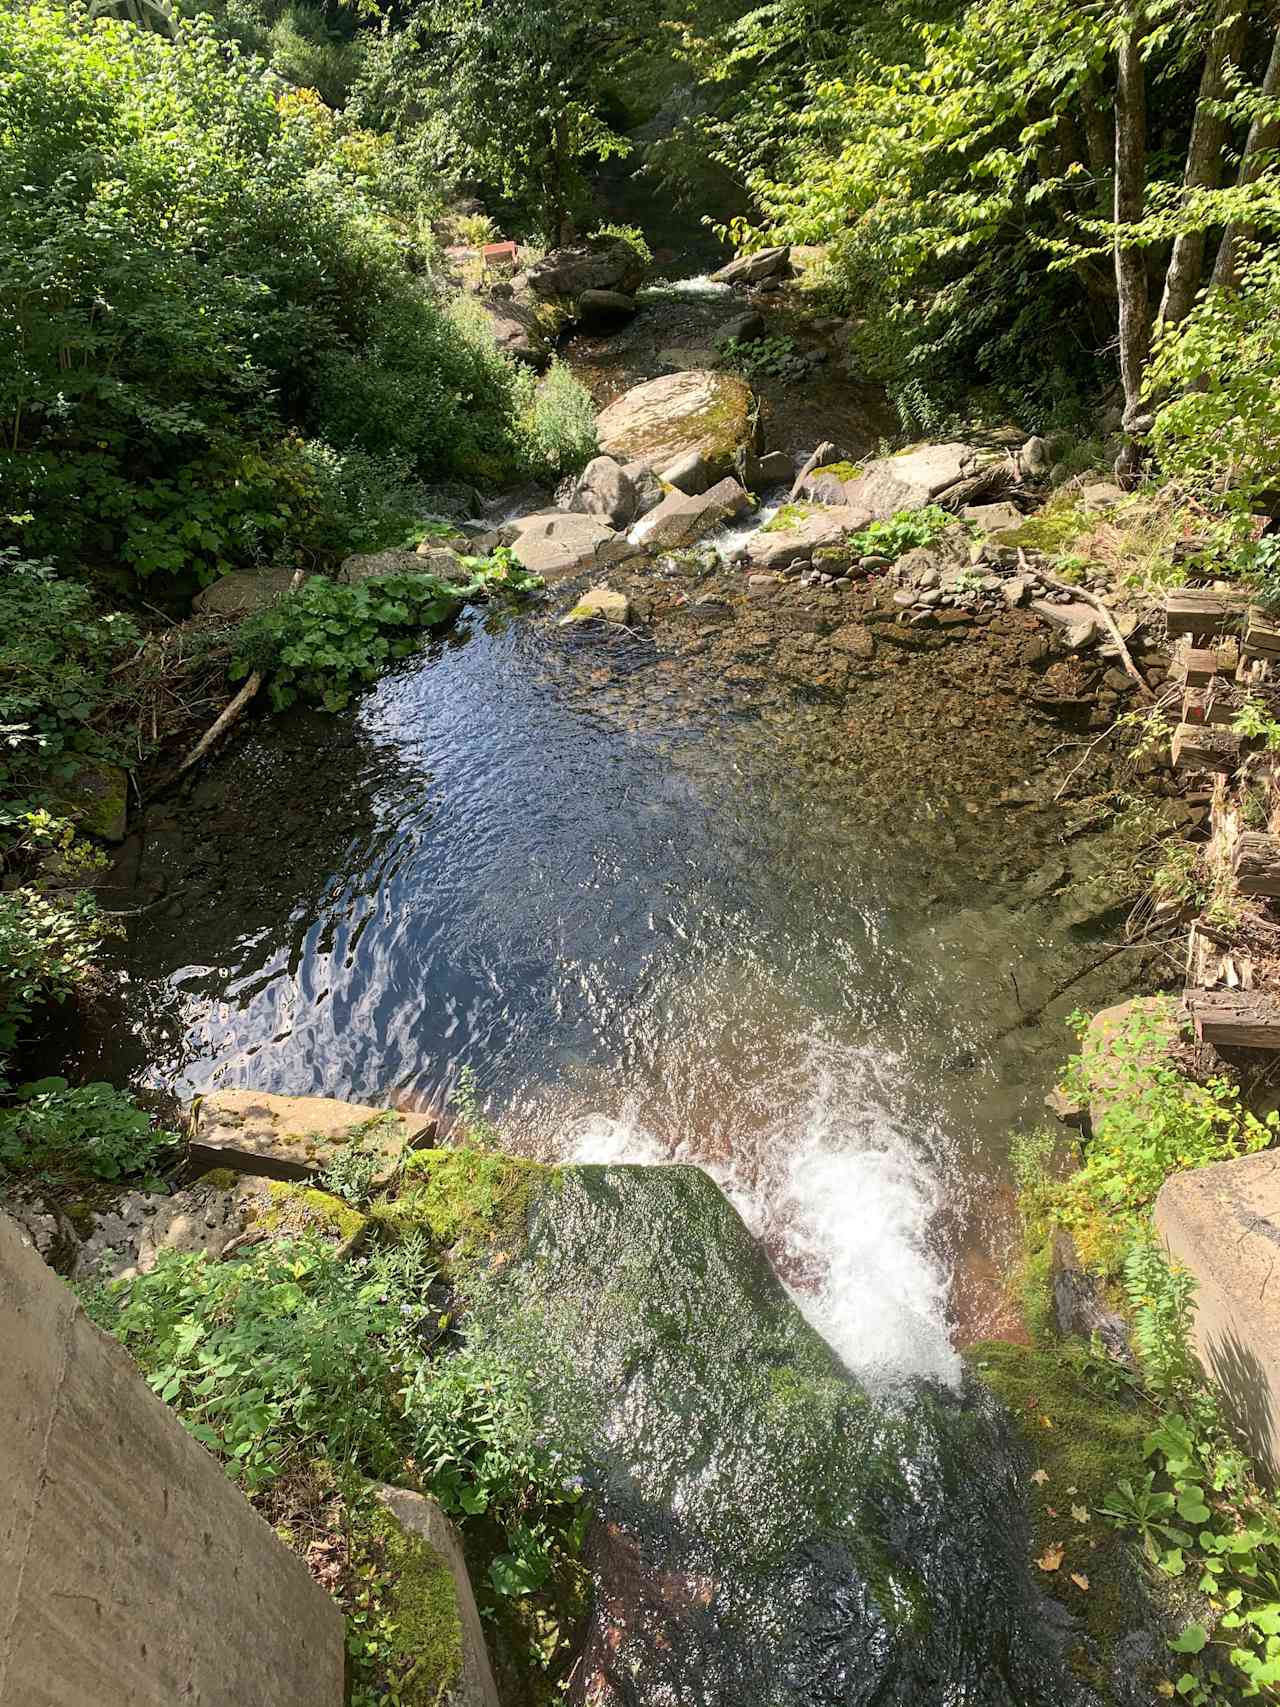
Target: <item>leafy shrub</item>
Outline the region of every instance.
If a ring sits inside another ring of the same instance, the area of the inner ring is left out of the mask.
[[[108,741],[92,724],[110,696],[112,667],[138,637],[134,624],[121,613],[100,614],[90,591],[80,582],[58,579],[51,563],[22,558],[13,549],[0,550],[0,796],[9,814],[56,795],[58,783],[72,774],[83,759],[108,753]]]
[[[498,225],[491,216],[481,213],[459,216],[454,223],[460,243],[477,248],[499,241],[500,233]]]
[[[320,1244],[305,1240],[270,1242],[239,1262],[209,1262],[203,1254],[163,1252],[151,1273],[101,1287],[86,1301],[94,1318],[127,1345],[156,1392],[176,1409],[192,1434],[225,1463],[229,1474],[252,1490],[264,1488],[291,1466],[317,1455],[383,1478],[401,1471],[406,1433],[398,1402],[400,1353],[430,1309],[425,1296],[432,1275],[421,1252],[398,1252],[399,1270],[339,1263]]]
[[[507,551],[486,559],[462,559],[473,572],[470,582],[448,582],[427,574],[386,575],[347,585],[317,577],[244,622],[239,629],[231,669],[232,679],[240,679],[257,669],[270,676],[272,702],[280,709],[301,697],[319,701],[329,710],[342,709],[362,686],[371,682],[390,664],[414,651],[421,629],[447,621],[467,599],[495,590],[518,594],[539,583],[523,573]]]
[[[108,1180],[150,1172],[160,1157],[180,1143],[175,1133],[155,1129],[149,1116],[110,1084],[99,1082],[71,1088],[63,1078],[47,1078],[18,1088],[18,1106],[0,1112],[0,1169],[49,1169]]]
[[[0,1086],[4,1085],[4,1065],[38,1007],[47,1001],[61,1002],[87,986],[93,976],[96,954],[108,929],[89,889],[47,894],[31,885],[0,891]]]
[[[1220,491],[1246,509],[1258,494],[1275,487],[1280,460],[1280,255],[1270,249],[1244,270],[1238,291],[1209,290],[1181,323],[1164,330],[1158,339],[1148,376],[1148,394],[1156,399],[1173,394],[1157,411],[1152,434],[1153,447],[1165,472],[1195,487]]]
[[[596,226],[590,236],[590,240],[615,240],[627,243],[636,253],[646,269],[652,266],[654,257],[651,249],[640,227],[632,225],[610,222],[604,222]]]
[[[750,377],[800,378],[808,371],[808,365],[798,353],[793,339],[780,333],[744,342],[729,337],[719,345],[719,354],[723,364]]]
[[[526,467],[533,476],[553,480],[579,471],[599,452],[594,406],[589,392],[567,367],[556,360],[530,395],[520,420]]]
[[[142,575],[187,572],[205,579],[231,565],[308,548],[326,490],[306,441],[321,441],[333,455],[387,458],[402,473],[511,472],[519,466],[512,367],[467,338],[405,261],[406,244],[388,216],[391,205],[412,199],[412,185],[398,182],[389,143],[342,127],[313,96],[284,94],[268,69],[230,49],[207,18],[184,25],[173,42],[116,21],[40,5],[0,12],[0,317],[17,359],[0,365],[0,515],[25,516],[29,548],[54,555],[112,556]]]
[[[895,560],[909,550],[933,544],[954,522],[954,517],[936,505],[928,505],[917,510],[899,512],[886,521],[875,521],[849,539],[852,547],[862,555],[879,555]]]

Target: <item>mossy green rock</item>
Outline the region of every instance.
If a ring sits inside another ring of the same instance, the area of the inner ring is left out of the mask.
[[[752,391],[735,375],[697,368],[655,378],[624,393],[599,414],[597,428],[601,451],[623,462],[643,460],[659,474],[692,454],[701,458],[709,484],[733,472],[738,454],[749,449],[755,438],[755,409]]]
[[[1018,1499],[1020,1460],[998,1407],[976,1383],[959,1396],[923,1385],[881,1405],[860,1388],[794,1304],[732,1207],[708,1177],[694,1168],[564,1167],[550,1190],[533,1181],[524,1251],[474,1276],[466,1291],[468,1336],[535,1379],[542,1433],[580,1465],[598,1518],[587,1547],[598,1593],[579,1678],[584,1695],[624,1678],[627,1702],[696,1701],[706,1707],[864,1703],[895,1707],[950,1700],[1001,1707],[1081,1707],[1094,1698],[1063,1667],[1039,1615],[1039,1591],[1028,1568],[1029,1533]]]
[[[71,819],[79,830],[111,843],[124,841],[127,825],[128,773],[122,768],[105,760],[86,760],[80,764],[74,774],[60,783],[55,809],[59,814]]]

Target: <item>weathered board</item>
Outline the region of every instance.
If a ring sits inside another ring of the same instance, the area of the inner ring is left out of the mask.
[[[1280,621],[1256,607],[1249,607],[1243,645],[1245,656],[1258,656],[1271,660],[1280,659]]]
[[[1271,993],[1241,989],[1189,992],[1188,1002],[1197,1038],[1210,1044],[1275,1050],[1280,1048],[1280,999]]]
[[[1232,866],[1238,888],[1244,893],[1265,896],[1280,896],[1280,837],[1258,832],[1244,832],[1238,837],[1233,855]]]
[[[1204,688],[1188,688],[1184,694],[1181,718],[1182,723],[1201,725],[1209,721],[1209,690]]]
[[[1218,661],[1216,649],[1201,648],[1185,645],[1180,649],[1175,661],[1175,669],[1187,687],[1206,687],[1217,673]]]
[[[1226,773],[1234,771],[1240,760],[1241,738],[1230,730],[1192,723],[1179,723],[1174,735],[1172,745],[1172,756],[1175,767],[1188,770],[1198,769]]]
[[[1237,627],[1243,614],[1246,602],[1243,596],[1198,589],[1183,589],[1167,594],[1165,605],[1166,622],[1169,635],[1209,635]]]

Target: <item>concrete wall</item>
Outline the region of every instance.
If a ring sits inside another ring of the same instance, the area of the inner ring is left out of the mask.
[[[343,1687],[343,1621],[336,1607],[204,1451],[148,1388],[126,1352],[89,1322],[71,1292],[45,1264],[12,1221],[0,1214],[0,1703],[5,1707],[340,1707]]]
[[[1228,1420],[1269,1474],[1280,1474],[1280,1152],[1266,1151],[1174,1175],[1161,1188],[1155,1210],[1156,1227],[1171,1257],[1191,1271],[1198,1283],[1193,1334],[1196,1352],[1206,1373],[1218,1383]]]

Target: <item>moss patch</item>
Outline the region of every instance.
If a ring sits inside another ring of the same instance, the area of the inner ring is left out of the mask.
[[[814,506],[800,503],[788,503],[781,506],[772,518],[761,528],[760,532],[780,532],[799,531],[814,513]]]
[[[1051,553],[1062,551],[1069,543],[1084,539],[1095,530],[1097,518],[1073,506],[1055,507],[1051,505],[1031,516],[1016,528],[1000,530],[998,537],[1001,545]]]
[[[395,1657],[385,1664],[386,1675],[396,1683],[396,1699],[406,1707],[435,1707],[457,1680],[462,1668],[462,1633],[454,1580],[446,1562],[420,1537],[406,1532],[389,1512],[379,1511],[369,1519],[371,1563],[381,1579],[380,1610]]]
[[[535,1187],[558,1177],[556,1171],[519,1157],[467,1149],[424,1149],[411,1152],[404,1160],[401,1192],[395,1199],[375,1206],[371,1214],[377,1222],[393,1233],[413,1228],[426,1230],[437,1247],[465,1256],[498,1250],[517,1256],[524,1249],[529,1205]]]
[[[1042,1586],[1064,1604],[1082,1627],[1081,1638],[1070,1657],[1073,1670],[1110,1700],[1109,1672],[1116,1641],[1129,1631],[1163,1621],[1174,1594],[1170,1578],[1156,1582],[1131,1542],[1096,1512],[1123,1477],[1141,1480],[1147,1469],[1141,1446],[1153,1418],[1134,1396],[1110,1392],[1090,1373],[1095,1367],[1082,1345],[1060,1344],[1042,1348],[984,1341],[965,1352],[971,1368],[1004,1402],[1028,1448],[1033,1476],[1026,1489],[1033,1534],[1033,1561],[1051,1561],[1061,1548],[1061,1560],[1052,1572],[1032,1565]],[[1168,1672],[1158,1672],[1145,1682],[1152,1692]]]
[[[199,1186],[205,1186],[212,1190],[223,1192],[234,1189],[240,1177],[234,1169],[228,1167],[212,1169],[203,1174],[195,1183]]]
[[[829,477],[847,483],[860,478],[864,471],[862,467],[846,461],[838,461],[815,468],[812,472],[810,478],[815,479]]]
[[[366,1217],[336,1197],[316,1188],[276,1181],[269,1181],[269,1205],[260,1216],[259,1224],[274,1234],[296,1235],[308,1232],[317,1232],[342,1244],[358,1236],[366,1224]]]

